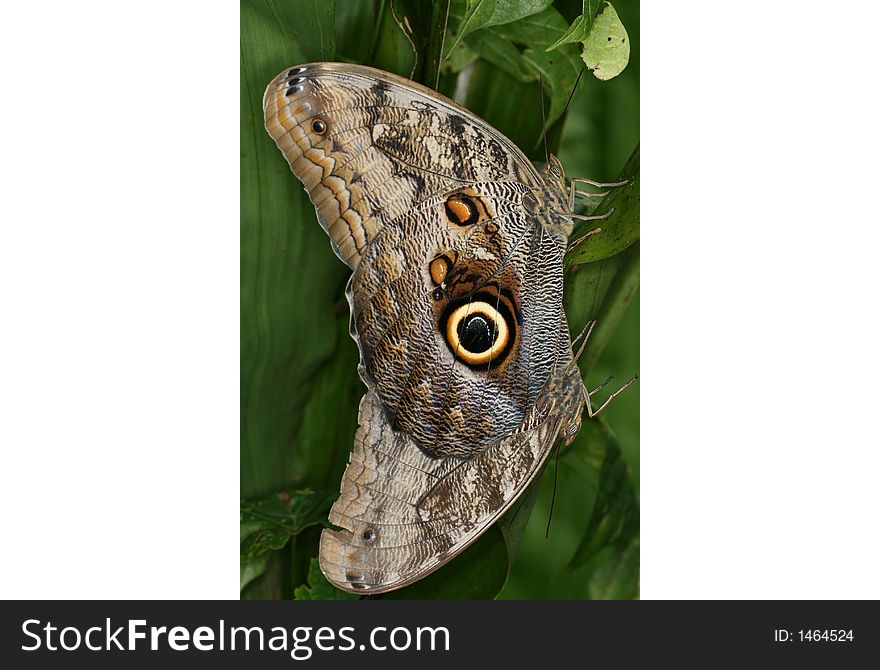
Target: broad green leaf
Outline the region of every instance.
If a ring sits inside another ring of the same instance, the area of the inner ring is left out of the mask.
[[[602,421],[591,421],[582,428],[594,433],[589,440],[592,452],[601,458],[599,485],[589,524],[569,564],[569,572],[587,567],[592,569],[591,588],[600,589],[601,593],[592,597],[636,598],[637,581],[632,566],[634,556],[637,565],[639,519],[638,506],[627,466],[621,455],[617,442]]]
[[[457,73],[469,66],[481,56],[478,53],[469,47],[465,42],[461,42],[452,52],[448,58],[443,63],[443,68]]]
[[[561,49],[548,55],[543,49],[534,49],[528,48],[523,53],[523,59],[527,66],[536,73],[540,73],[542,80],[548,88],[550,101],[546,116],[545,132],[556,121],[561,117],[576,81],[581,67],[576,54],[567,49]]]
[[[542,48],[556,40],[567,29],[567,24],[561,13],[553,7],[548,7],[542,11],[523,18],[514,22],[494,27],[493,32],[513,42],[527,46]]]
[[[460,40],[479,29],[511,23],[544,10],[552,4],[552,0],[467,0],[466,10],[462,19],[456,30],[457,35],[448,53],[452,51]]]
[[[432,9],[428,25],[426,29],[428,36],[426,47],[424,70],[421,82],[434,89],[438,89],[442,67],[444,45],[449,24],[451,0],[435,0],[432,4]]]
[[[337,494],[333,490],[315,491],[305,489],[275,493],[241,501],[240,516],[240,558],[241,566],[240,585],[242,589],[265,570],[269,553],[285,546],[291,538],[310,526],[320,524],[325,520],[331,505]]]
[[[577,17],[567,31],[559,39],[545,50],[549,51],[553,50],[564,44],[583,42],[586,38],[593,24],[593,21],[600,11],[603,5],[603,0],[584,0],[582,14]]]
[[[584,48],[582,56],[584,62],[598,80],[607,80],[613,78],[622,72],[628,63],[630,54],[630,48],[629,37],[614,8],[610,3],[606,2],[602,13],[597,16],[584,42]]]
[[[579,360],[579,367],[585,373],[590,370],[614,332],[627,307],[638,289],[639,283],[639,245],[637,241],[623,252],[596,262],[574,266],[566,273],[565,286],[565,304],[571,332],[579,333],[588,320],[595,319],[597,323],[591,334],[588,346]],[[628,370],[617,374],[631,374]]]
[[[634,537],[629,543],[622,546],[610,548],[600,559],[596,561],[597,565],[589,581],[589,595],[591,599],[631,599],[638,598],[639,586],[639,537]]]
[[[329,583],[321,571],[317,559],[313,558],[310,562],[308,574],[308,584],[297,587],[294,591],[294,596],[296,600],[357,600],[358,596],[338,589]]]
[[[528,67],[517,48],[509,41],[491,31],[477,31],[467,39],[465,44],[485,60],[506,72],[519,81],[527,83],[536,79],[534,72]],[[456,49],[454,53],[458,53],[461,49]]]
[[[591,214],[601,215],[614,210],[613,214],[606,219],[581,223],[571,237],[573,247],[567,252],[565,262],[568,266],[600,260],[621,252],[639,239],[640,204],[639,147],[637,146],[620,175],[619,181],[627,181],[626,186],[612,187],[597,206],[588,210]],[[598,229],[599,233],[586,234]]]
[[[450,0],[439,0],[429,3],[418,0],[391,0],[382,4],[381,24],[372,64],[381,69],[392,71],[425,84],[432,88],[437,88],[441,69],[442,49],[449,17]]]
[[[358,406],[366,388],[356,373],[359,357],[357,346],[349,334],[348,306],[341,294],[338,301],[330,308],[335,312],[335,336],[336,346],[329,360],[314,373],[315,380],[308,400],[303,409],[302,418],[294,440],[295,450],[293,465],[296,486],[318,488],[327,487],[337,490],[348,459],[357,425]],[[323,252],[332,256],[326,262],[337,262],[328,249]]]
[[[560,118],[582,67],[576,46],[567,46],[551,54],[546,53],[545,47],[554,41],[565,31],[567,24],[561,14],[554,7],[549,7],[543,11],[509,24],[492,28],[491,32],[512,42],[526,47],[522,54],[522,66],[532,75],[532,79],[541,79],[549,97],[549,107],[546,111],[546,123],[544,133]],[[527,143],[537,146],[541,143],[542,133],[538,132],[536,138],[531,138]]]
[[[369,63],[374,49],[378,41],[378,27],[382,13],[387,10],[387,0],[379,2],[359,0],[339,0],[336,4],[335,31],[336,47],[336,58],[342,62]]]
[[[382,15],[378,43],[374,54],[373,63],[376,67],[411,79],[415,77],[420,65],[419,58],[419,50],[412,26],[408,19],[404,21],[405,13],[398,13],[398,8],[401,3],[391,0]]]
[[[240,204],[241,208],[241,356],[241,496],[248,497],[290,485],[295,478],[296,445],[293,440],[316,379],[314,375],[332,355],[337,342],[325,334],[336,330],[331,305],[340,299],[348,271],[342,263],[327,262],[328,239],[314,218],[314,209],[298,181],[293,177],[283,157],[264,129],[262,103],[264,88],[283,68],[309,61],[334,59],[334,3],[323,0],[300,0],[288,3],[248,0],[241,2],[240,26],[241,52]],[[264,587],[255,583],[247,592],[254,597],[264,597],[281,592],[279,583],[266,583]],[[252,578],[260,566],[251,566],[244,577]]]
[[[266,570],[268,562],[268,555],[262,555],[255,558],[240,561],[240,592],[254,580],[264,574]]]
[[[462,15],[461,21],[451,28],[450,32],[453,39],[452,43],[448,49],[446,57],[448,58],[463,38],[472,32],[484,26],[490,20],[495,8],[496,0],[466,0],[464,11]],[[453,5],[458,5],[455,12],[456,15],[462,3],[453,1]]]

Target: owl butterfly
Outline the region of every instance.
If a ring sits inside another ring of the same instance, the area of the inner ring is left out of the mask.
[[[263,100],[266,128],[309,194],[336,254],[353,270],[346,292],[351,311],[350,331],[360,350],[359,374],[368,389],[360,404],[359,427],[330,522],[339,528],[322,531],[319,564],[327,579],[342,590],[370,595],[400,588],[425,576],[465,549],[512,505],[543,466],[558,435],[574,438],[584,406],[593,414],[574,358],[562,302],[564,254],[571,229],[573,190],[567,189],[561,165],[553,156],[539,171],[510,140],[458,104],[412,81],[368,67],[336,63],[313,63],[286,69],[268,87]]]

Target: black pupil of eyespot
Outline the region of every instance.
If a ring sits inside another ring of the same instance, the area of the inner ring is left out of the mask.
[[[319,133],[323,132],[325,127],[322,121],[316,121],[313,123],[313,127],[314,131]]]
[[[480,314],[474,314],[463,320],[457,327],[460,344],[466,351],[474,353],[481,353],[486,351],[491,348],[497,338],[497,330],[493,322]]]

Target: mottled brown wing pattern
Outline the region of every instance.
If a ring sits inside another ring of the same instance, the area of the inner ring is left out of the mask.
[[[528,421],[532,428],[512,435],[468,459],[432,458],[420,451],[405,434],[392,431],[374,393],[368,392],[361,402],[359,424],[350,460],[342,481],[341,494],[330,512],[330,522],[341,529],[322,531],[319,557],[321,569],[329,580],[340,589],[361,594],[380,593],[400,588],[432,572],[473,543],[516,499],[540,471],[558,434],[578,420],[583,401],[582,383],[575,366],[551,379],[541,401],[532,408]]]
[[[381,227],[424,199],[453,189],[473,181],[516,181],[541,189],[541,178],[520,151],[502,135],[457,104],[413,82],[369,67],[336,63],[312,63],[284,70],[268,85],[263,102],[266,127],[315,204],[319,220],[331,238],[335,253],[354,269],[365,248]]]
[[[377,392],[395,429],[405,431],[429,456],[462,456],[485,449],[514,431],[539,396],[558,360],[567,358],[570,346],[561,299],[563,241],[545,231],[523,208],[522,199],[527,187],[510,182],[473,184],[471,190],[491,214],[488,223],[462,227],[446,220],[443,197],[428,200],[387,225],[368,246],[349,286],[354,332],[362,351],[362,379]],[[469,349],[458,342],[450,321],[454,314],[476,319],[483,312],[494,316],[506,335],[493,357],[468,357]],[[438,259],[451,259],[441,277],[431,269]]]

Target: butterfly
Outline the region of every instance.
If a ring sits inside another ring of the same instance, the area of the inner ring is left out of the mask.
[[[319,565],[329,581],[344,591],[373,595],[402,587],[427,575],[463,551],[509,508],[541,470],[558,437],[571,441],[580,427],[582,411],[595,415],[577,367],[562,302],[563,260],[573,223],[576,179],[568,186],[560,162],[553,156],[538,170],[508,138],[460,105],[415,82],[366,66],[338,63],[311,63],[285,69],[268,86],[263,101],[266,129],[307,191],[337,256],[353,270],[345,292],[351,309],[350,332],[361,352],[358,372],[367,389],[359,407],[359,423],[341,487],[320,540]]]

